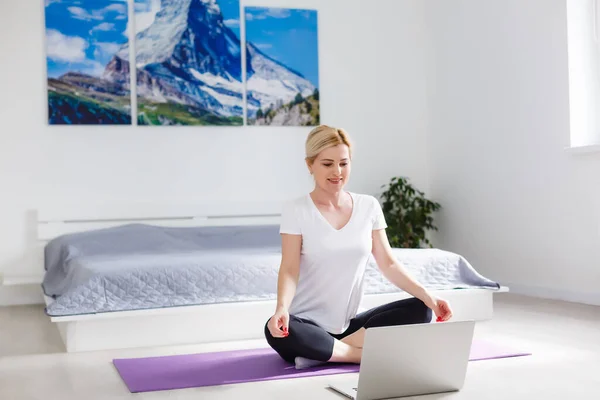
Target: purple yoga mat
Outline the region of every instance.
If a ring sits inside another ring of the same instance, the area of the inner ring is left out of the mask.
[[[126,359],[116,359],[112,361],[131,393],[209,386],[281,379],[359,372],[359,365],[349,364],[330,364],[303,370],[296,370],[294,366],[284,361],[270,348],[253,349],[219,352]],[[530,355],[530,353],[519,352],[499,345],[483,341],[474,341],[471,350],[470,361]]]
[[[481,340],[474,340],[471,347],[469,360],[474,361],[504,358],[524,356],[532,355],[530,353],[517,350],[504,345],[496,344],[492,342]]]

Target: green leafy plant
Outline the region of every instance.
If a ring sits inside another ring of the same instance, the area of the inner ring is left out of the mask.
[[[415,188],[406,177],[392,177],[389,184],[381,186],[386,189],[381,195],[383,212],[388,226],[386,230],[391,246],[398,248],[410,248],[433,247],[426,235],[428,230],[439,230],[434,224],[433,213],[441,209],[440,204],[426,198],[424,193]]]

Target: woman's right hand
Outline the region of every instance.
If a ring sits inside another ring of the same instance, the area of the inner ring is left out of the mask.
[[[269,331],[273,337],[277,338],[281,338],[289,336],[289,314],[287,310],[283,309],[278,309],[268,322],[268,327]]]

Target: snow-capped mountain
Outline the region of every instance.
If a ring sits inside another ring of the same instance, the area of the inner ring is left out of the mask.
[[[136,67],[141,68],[151,64],[170,63],[175,67],[193,69],[203,73],[207,71],[214,74],[229,75],[234,79],[241,81],[241,65],[240,42],[236,36],[224,23],[221,11],[215,0],[162,0],[161,11],[157,14],[153,23],[145,30],[137,33],[135,41]],[[124,48],[118,53],[121,58],[128,57],[129,50]]]
[[[150,102],[162,103],[170,102],[198,107],[219,116],[243,116],[243,96],[241,54],[239,38],[224,24],[222,12],[215,0],[162,0],[161,9],[156,15],[152,24],[146,29],[136,34],[135,45],[137,76],[137,91],[138,97]],[[107,66],[104,76],[114,80],[123,79],[114,67],[120,65],[118,59],[129,60],[129,45],[124,45]]]
[[[311,82],[306,79],[299,73],[274,60],[263,53],[251,43],[247,43],[247,52],[251,67],[247,70],[248,112],[249,117],[255,114],[259,107],[263,110],[280,106],[293,100],[299,92],[304,98],[314,93],[315,87]]]
[[[137,33],[134,44],[136,57],[137,83],[137,95],[144,101],[156,103],[174,103],[193,106],[221,117],[243,116],[243,93],[241,51],[240,39],[224,23],[223,16],[216,0],[162,0],[161,8],[148,28]],[[253,115],[259,108],[266,109],[272,104],[290,101],[300,92],[303,96],[312,94],[315,87],[298,73],[270,58],[248,42],[246,66],[249,116]],[[129,59],[129,45],[124,45],[107,66],[104,77],[113,81],[122,82],[129,77],[123,75],[128,72],[121,61]]]

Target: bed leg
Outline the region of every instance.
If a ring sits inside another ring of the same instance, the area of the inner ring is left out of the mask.
[[[66,349],[67,353],[76,352],[77,350],[77,340],[76,338],[77,322],[65,322],[61,323],[57,323],[59,332]]]

